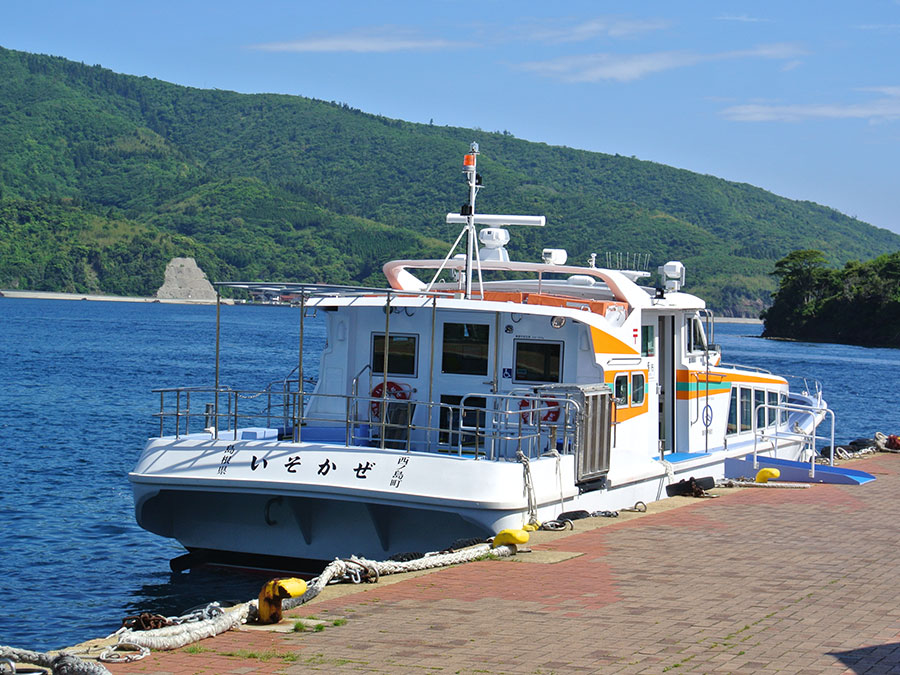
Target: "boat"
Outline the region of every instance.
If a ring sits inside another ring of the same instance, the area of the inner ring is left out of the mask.
[[[724,362],[714,339],[714,320],[702,299],[683,291],[686,271],[682,262],[670,261],[658,267],[659,283],[649,285],[650,271],[598,265],[594,254],[582,265],[570,264],[565,249],[543,249],[541,260],[514,261],[508,251],[509,227],[545,227],[545,217],[480,214],[474,207],[483,181],[477,171],[478,147],[474,143],[462,163],[468,196],[460,212],[447,214],[446,222],[462,228],[444,259],[390,261],[384,265],[386,288],[283,283],[218,283],[217,292],[286,298],[297,313],[297,330],[283,339],[299,342],[297,366],[282,380],[250,392],[226,387],[219,382],[219,331],[217,327],[215,383],[210,388],[160,388],[159,435],[148,440],[131,474],[137,522],[146,530],[178,541],[188,550],[182,568],[205,561],[282,568],[302,560],[325,560],[356,555],[373,559],[445,549],[458,541],[489,537],[505,529],[539,525],[569,511],[597,513],[668,498],[668,487],[691,478],[722,479],[728,460],[770,458],[803,464],[814,474],[819,422],[832,417],[818,383]],[[305,322],[312,313],[324,317],[328,338],[315,379],[303,370]]]

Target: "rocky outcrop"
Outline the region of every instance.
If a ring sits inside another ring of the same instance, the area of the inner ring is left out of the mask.
[[[164,283],[156,293],[156,297],[160,299],[194,300],[199,301],[216,301],[216,292],[204,273],[193,258],[173,258],[166,267]]]

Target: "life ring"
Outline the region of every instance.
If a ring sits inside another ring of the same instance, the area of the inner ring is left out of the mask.
[[[538,400],[538,404],[545,409],[539,421],[549,423],[556,422],[559,417],[559,404],[555,399],[543,398]],[[519,408],[522,412],[522,419],[525,424],[530,424],[531,416],[531,411],[533,400],[527,399],[521,399],[519,403]]]
[[[399,400],[409,400],[409,393],[402,385],[392,381],[378,383],[371,391],[370,398],[375,399],[380,399],[384,397],[385,385],[387,388],[387,396]],[[373,419],[380,418],[381,410],[380,401],[373,400],[370,404],[370,409]]]

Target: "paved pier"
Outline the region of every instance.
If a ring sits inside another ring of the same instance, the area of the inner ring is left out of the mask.
[[[639,516],[629,515],[534,546],[536,553],[502,561],[485,560],[388,583],[365,585],[349,595],[323,598],[289,613],[294,617],[314,616],[328,626],[322,631],[280,633],[255,629],[230,632],[172,653],[155,653],[140,662],[109,667],[115,673],[184,674],[350,672],[375,673],[528,673],[900,673],[900,455],[881,455],[851,464],[878,477],[866,486],[815,486],[806,490],[746,489],[727,491],[718,499],[684,500],[683,505]]]

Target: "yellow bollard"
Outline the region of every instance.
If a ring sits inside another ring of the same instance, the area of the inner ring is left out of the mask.
[[[519,529],[503,529],[495,537],[492,543],[492,548],[495,548],[501,545],[519,545],[526,544],[529,540],[529,534],[525,530]]]
[[[780,470],[776,468],[762,468],[757,474],[755,480],[756,483],[765,483],[772,479],[776,479],[780,477]]]
[[[307,591],[307,585],[304,580],[296,578],[286,578],[284,579],[274,579],[266,583],[261,590],[258,599],[258,606],[259,622],[264,624],[279,623],[282,618],[282,599],[301,596]]]

